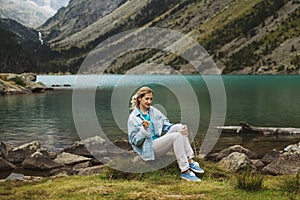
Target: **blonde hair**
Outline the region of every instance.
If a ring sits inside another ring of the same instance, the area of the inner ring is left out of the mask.
[[[132,107],[131,105],[131,110],[135,109],[133,108],[135,107],[139,107],[140,101],[139,103],[138,98],[142,98],[143,97],[147,94],[151,94],[150,93],[154,94],[153,90],[150,88],[146,86],[145,86],[143,87],[142,87],[138,90],[136,94],[132,96],[131,101]]]

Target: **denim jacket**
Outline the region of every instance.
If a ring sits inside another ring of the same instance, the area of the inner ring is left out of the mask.
[[[135,107],[134,109],[129,116],[128,123],[128,133],[129,141],[132,146],[133,150],[145,161],[152,160],[156,159],[154,154],[152,136],[150,132],[150,131],[145,130],[142,124],[142,118],[138,108]],[[173,124],[170,123],[168,118],[164,115],[157,109],[154,107],[150,106],[149,111],[150,117],[153,123],[154,134],[158,136],[159,137],[161,136],[162,132],[168,132],[171,127]]]

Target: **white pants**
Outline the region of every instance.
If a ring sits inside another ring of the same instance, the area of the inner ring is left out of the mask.
[[[179,132],[168,132],[168,133],[155,140],[154,139],[153,145],[155,156],[158,157],[163,155],[170,151],[173,148],[179,167],[181,171],[182,172],[183,172],[189,169],[189,164],[188,159],[192,159],[194,157],[194,153],[191,147],[189,140],[187,136],[183,135]]]

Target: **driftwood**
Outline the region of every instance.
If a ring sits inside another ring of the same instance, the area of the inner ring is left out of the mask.
[[[275,127],[260,127],[252,126],[246,123],[242,122],[240,122],[240,126],[223,126],[215,127],[218,129],[227,132],[235,132],[239,134],[240,133],[245,132],[249,132],[260,133],[264,135],[285,135],[290,134],[288,135],[295,134],[300,134],[300,128],[293,128]]]

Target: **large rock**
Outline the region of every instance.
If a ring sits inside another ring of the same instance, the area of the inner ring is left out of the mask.
[[[233,145],[235,146],[231,146],[223,150],[216,155],[216,161],[219,161],[225,157],[226,157],[231,154],[231,153],[236,152],[242,153],[247,155],[248,158],[252,159],[256,159],[258,158],[258,154],[250,150],[245,148],[240,145]]]
[[[26,157],[30,156],[39,149],[40,149],[41,145],[40,142],[36,141],[32,141],[34,142],[24,144],[18,147],[14,148],[13,149],[8,151],[8,158],[7,160],[13,163],[22,163]]]
[[[79,155],[87,157],[92,157],[95,155],[103,155],[103,156],[107,155],[107,151],[104,139],[98,136],[95,136],[75,143],[72,145],[64,149],[63,152]]]
[[[14,83],[8,82],[1,79],[0,80],[0,85],[2,89],[1,94],[31,94],[32,92],[28,89],[22,86],[18,85],[17,85]]]
[[[265,164],[259,159],[252,159],[250,160],[253,166],[258,170],[262,170],[263,168],[264,166],[265,168]]]
[[[89,158],[82,156],[77,155],[69,153],[64,152],[60,154],[55,158],[57,159],[54,159],[54,162],[58,164],[69,165],[73,165],[84,162],[89,161],[92,159],[90,158]]]
[[[220,153],[209,153],[208,155],[200,154],[199,157],[201,158],[205,158],[205,160],[210,161],[216,162],[220,160],[216,160],[218,159],[216,158],[220,159],[218,158],[219,154]]]
[[[220,161],[220,165],[224,167],[228,170],[234,172],[240,171],[247,170],[251,169],[256,170],[249,158],[248,158],[246,154],[237,152],[234,152],[224,158]]]
[[[132,148],[132,147],[130,143],[126,140],[117,140],[113,142],[114,144],[115,145],[120,148],[128,151],[133,149]]]
[[[92,166],[92,162],[88,161],[86,162],[80,163],[75,165],[73,168],[73,170],[78,172],[79,170],[90,167]]]
[[[284,149],[284,153],[280,154],[275,158],[265,167],[264,167],[262,171],[268,174],[277,175],[295,174],[300,173],[300,141],[298,144],[290,145],[285,148]]]
[[[45,92],[46,88],[47,89],[45,85],[43,83],[39,82],[35,83],[37,82],[27,82],[27,86],[26,87],[34,93],[40,93]]]
[[[0,157],[7,158],[8,155],[7,148],[6,144],[0,141]]]
[[[30,156],[26,157],[24,161],[22,163],[22,167],[25,169],[40,170],[45,171],[49,171],[52,169],[60,167],[61,165],[53,161],[50,157],[47,151],[43,150],[38,150],[35,152]]]
[[[0,74],[0,94],[29,94],[33,92],[35,93],[40,92],[44,92],[46,88],[47,89],[45,85],[42,83],[36,83],[36,75],[32,73],[25,73],[18,75],[19,74],[6,73],[2,73],[4,74]]]
[[[37,80],[36,75],[37,74],[31,73],[23,73],[18,76],[21,76],[24,81],[30,81],[35,82]]]
[[[265,173],[275,175],[276,175],[296,174],[300,172],[300,154],[296,153],[282,153],[279,158],[275,160],[265,167],[264,167],[262,171]]]
[[[295,152],[300,153],[300,142],[297,144],[290,145],[285,148],[284,149],[285,152]]]
[[[59,176],[63,174],[65,176],[74,175],[74,174],[78,172],[74,170],[73,171],[73,166],[68,166],[64,165],[58,168],[55,168],[50,171],[50,175],[53,176]]]
[[[269,152],[270,153],[265,154],[261,160],[264,164],[268,164],[272,162],[278,158],[279,158],[280,154],[277,150],[273,150]]]
[[[98,174],[103,172],[106,166],[104,165],[97,165],[99,166],[95,166],[82,169],[79,170],[78,175],[86,176],[89,175]]]
[[[0,172],[13,170],[14,169],[17,167],[11,163],[3,158],[0,157]]]

